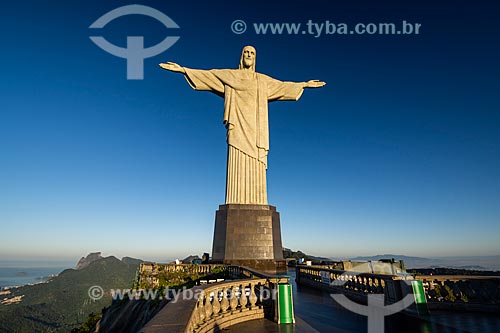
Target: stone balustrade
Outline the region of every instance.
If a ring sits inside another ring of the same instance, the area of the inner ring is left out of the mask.
[[[325,267],[319,267],[299,265],[296,268],[296,278],[297,284],[303,284],[321,288],[333,292],[341,292],[354,299],[361,302],[366,302],[366,294],[384,294],[387,303],[392,303],[397,301],[402,298],[407,291],[401,284],[402,280],[409,280],[413,279],[410,275],[400,276],[385,274],[377,274],[330,269]]]
[[[188,324],[185,332],[196,333],[201,333],[217,331],[240,322],[256,319],[264,318],[264,306],[269,300],[267,295],[270,295],[266,286],[266,279],[251,279],[249,280],[242,280],[212,285],[203,291],[197,301]]]
[[[217,283],[197,286],[182,291],[175,302],[168,303],[140,332],[145,333],[167,332],[172,333],[200,333],[217,332],[223,329],[241,322],[268,317],[274,318],[276,314],[275,297],[276,284],[289,282],[289,277],[269,275],[240,266],[225,266],[225,271],[228,277],[233,280]]]
[[[141,263],[136,280],[136,286],[143,288],[154,288],[163,287],[161,280],[165,281],[175,279],[179,279],[179,283],[184,278],[187,280],[192,279],[196,279],[216,273],[225,273],[227,269],[227,265],[217,264],[169,264],[147,263]]]
[[[446,275],[442,276],[438,275],[418,275],[414,278],[421,281],[426,294],[429,310],[436,310],[463,311],[472,312],[500,313],[500,277],[496,276],[482,276]]]
[[[224,269],[228,266],[221,264],[196,264],[198,265],[190,264],[164,264],[156,263],[146,262],[140,264],[139,271],[141,273],[147,273],[170,272],[191,272],[203,274],[209,273],[215,268],[219,268]]]

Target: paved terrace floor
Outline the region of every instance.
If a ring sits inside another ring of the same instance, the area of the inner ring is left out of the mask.
[[[237,333],[265,333],[269,332],[278,333],[367,333],[367,322],[366,317],[355,314],[346,310],[335,303],[328,293],[306,287],[297,288],[295,281],[295,271],[290,269],[288,274],[293,287],[294,306],[296,321],[296,325],[279,325],[267,319],[250,321],[236,325],[224,330],[224,332]],[[463,313],[433,313],[428,322],[401,314],[387,317],[385,321],[385,333],[500,333],[500,315],[494,315]]]

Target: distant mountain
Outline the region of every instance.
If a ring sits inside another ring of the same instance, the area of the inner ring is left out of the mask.
[[[299,259],[304,258],[305,260],[309,260],[314,262],[329,261],[332,259],[330,258],[324,257],[320,257],[309,255],[299,250],[297,251],[292,250],[288,248],[283,248],[283,257],[286,258],[294,258],[298,260]]]
[[[360,256],[349,259],[354,261],[359,260],[371,260],[373,261],[383,259],[389,259],[393,258],[398,261],[403,259],[407,268],[432,268],[439,267],[461,269],[488,270],[500,271],[500,256],[475,256],[453,257],[435,257],[429,258],[392,254],[382,254],[384,255],[366,256]]]
[[[91,253],[86,256],[87,257],[82,257],[77,264],[75,268],[77,270],[83,269],[84,268],[90,265],[93,262],[102,259],[101,252],[94,252],[96,253]]]
[[[120,260],[114,257],[97,258],[96,254],[90,254],[93,260],[78,269],[66,269],[48,282],[39,284],[11,289],[0,297],[14,300],[0,305],[0,332],[22,333],[27,332],[68,332],[72,329],[79,326],[86,320],[89,313],[100,313],[102,308],[111,304],[110,289],[131,288],[137,269],[141,260],[130,258],[124,258]],[[103,299],[92,301],[89,296],[89,289],[93,286],[99,286],[104,292]]]
[[[140,263],[144,262],[143,260],[139,259],[137,259],[129,257],[123,257],[121,261],[126,264],[126,265],[139,267]]]

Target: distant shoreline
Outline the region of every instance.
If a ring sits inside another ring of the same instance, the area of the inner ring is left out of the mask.
[[[0,287],[0,291],[7,291],[12,289],[16,289],[28,286],[32,286],[40,284],[48,283],[52,280],[51,279],[58,276],[58,274],[54,274],[53,276],[47,277],[46,277],[47,279],[42,281],[29,283],[28,284],[12,286],[4,286]]]
[[[67,268],[61,267],[0,267],[0,289],[1,291],[33,285],[50,282],[48,281],[57,276]]]

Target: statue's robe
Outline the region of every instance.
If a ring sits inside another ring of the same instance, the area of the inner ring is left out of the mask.
[[[210,91],[224,98],[224,116],[223,121],[227,130],[228,155],[226,189],[226,204],[267,204],[266,174],[269,145],[268,112],[268,101],[298,100],[303,92],[303,83],[283,82],[262,74],[247,70],[216,69],[212,70],[200,70],[184,68],[186,80],[193,89],[198,90]]]

